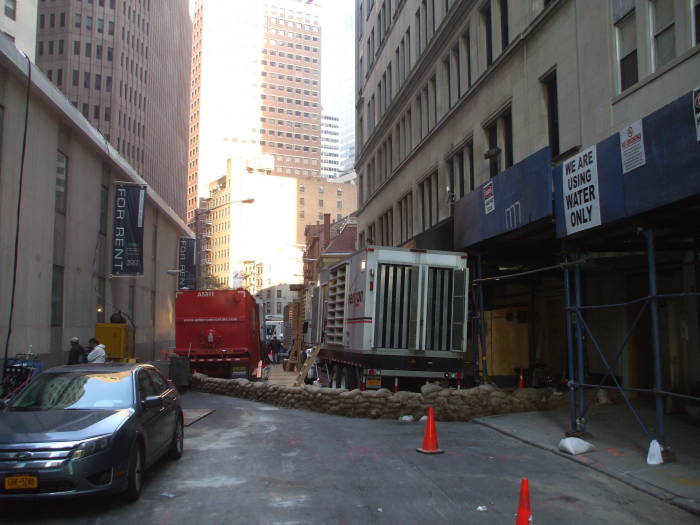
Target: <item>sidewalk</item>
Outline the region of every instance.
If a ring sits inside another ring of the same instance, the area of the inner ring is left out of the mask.
[[[538,412],[517,413],[479,418],[473,421],[535,446],[548,450],[599,471],[663,500],[700,515],[700,423],[685,415],[667,415],[665,419],[666,441],[676,455],[676,461],[658,466],[647,465],[646,456],[650,441],[643,432],[626,405],[622,404],[592,406],[587,416],[587,429],[593,437],[586,440],[595,445],[596,451],[576,456],[558,452],[558,441],[564,437],[569,425],[569,408]],[[643,403],[634,403],[641,417],[653,434],[654,416],[653,408]]]
[[[298,372],[290,372],[284,371],[281,364],[271,364],[270,367],[271,368],[270,375],[268,381],[269,384],[277,384],[281,385],[292,386],[297,376]]]

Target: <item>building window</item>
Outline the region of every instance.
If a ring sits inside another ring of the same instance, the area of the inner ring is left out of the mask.
[[[92,50],[91,43],[85,43],[85,56],[87,57],[91,57],[91,52]]]
[[[55,171],[56,175],[55,200],[55,213],[65,215],[66,211],[66,198],[67,176],[67,167],[68,159],[66,155],[59,151],[57,154]]]
[[[667,63],[675,57],[675,34],[674,11],[674,0],[655,0],[653,3],[653,24],[654,46],[654,69],[658,69]]]
[[[5,0],[4,12],[7,17],[13,20],[16,20],[16,0]]]
[[[276,296],[277,298],[281,298],[282,296],[282,291],[278,289],[277,291],[276,289]]]
[[[413,193],[409,193],[398,202],[399,224],[399,244],[404,243],[413,237]]]
[[[616,24],[617,42],[617,48],[619,64],[619,73],[620,91],[624,91],[638,81],[638,64],[636,34],[636,21],[635,12],[633,11]]]
[[[694,41],[695,45],[700,45],[700,0],[695,0],[694,9],[693,8],[694,13],[693,17],[694,21],[694,28],[695,34]]]
[[[559,133],[558,110],[557,79],[556,71],[543,80],[546,101],[549,143],[552,157],[557,157],[560,153]]]
[[[85,23],[86,30],[92,31],[92,22],[93,20],[91,16],[86,16]]]
[[[74,40],[73,43],[73,54],[75,55],[79,55],[80,53],[80,41]]]
[[[88,72],[84,72],[83,77],[83,84],[84,88],[90,88],[90,73]]]
[[[282,312],[282,303],[278,302],[276,304],[276,312],[277,314],[281,314]]]
[[[501,29],[501,34],[502,50],[504,50],[508,47],[509,43],[508,11],[508,0],[499,0],[500,15]]]
[[[77,70],[72,70],[72,85],[74,86],[78,86],[79,84],[79,71]]]
[[[75,28],[80,28],[81,26],[81,19],[82,21],[81,15],[80,13],[76,13],[74,19],[74,24]]]
[[[324,202],[321,198],[318,202],[319,208],[323,208],[324,204]]]
[[[484,27],[486,60],[487,66],[491,65],[493,61],[493,52],[492,29],[492,20],[490,3],[487,3],[485,7],[481,10],[483,27]]]
[[[63,294],[64,272],[64,267],[57,265],[53,265],[51,297],[51,326],[62,326],[63,322]]]
[[[60,68],[56,70],[56,82],[57,86],[62,86],[63,80],[63,73],[62,75],[63,70]]]
[[[419,196],[421,207],[421,230],[425,231],[437,223],[438,211],[438,187],[437,183],[438,175],[436,171],[419,183]]]
[[[485,155],[489,162],[489,177],[495,177],[500,171],[500,149],[498,146],[498,131],[497,122],[493,122],[486,130],[488,149]]]

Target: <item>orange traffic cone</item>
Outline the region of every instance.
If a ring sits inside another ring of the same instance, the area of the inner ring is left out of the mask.
[[[517,386],[518,389],[522,389],[525,388],[524,371],[523,367],[519,368],[519,376]]]
[[[515,525],[532,525],[532,517],[530,503],[529,482],[527,478],[521,480],[520,496]]]
[[[417,449],[418,452],[426,454],[434,454],[443,453],[444,451],[438,448],[438,444],[434,414],[434,410],[431,405],[428,409],[428,419],[426,425],[422,447]]]

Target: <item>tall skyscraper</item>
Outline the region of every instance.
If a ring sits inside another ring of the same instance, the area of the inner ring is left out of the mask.
[[[232,156],[232,150],[240,146],[248,147],[251,157],[264,152],[275,156],[275,175],[303,177],[320,176],[321,136],[320,92],[321,88],[321,30],[319,20],[319,5],[313,0],[278,0],[273,5],[260,2],[237,2],[213,0],[196,0],[194,15],[189,151],[187,189],[187,221],[193,221],[199,197],[205,196],[209,182],[217,179],[226,171],[226,160]]]
[[[12,40],[19,49],[27,55],[33,63],[35,60],[36,36],[37,24],[37,8],[38,0],[4,0],[4,10],[0,14],[0,32]]]
[[[37,64],[68,98],[173,209],[184,218],[188,128],[191,37],[192,31],[187,0],[53,0],[39,2],[37,30]]]
[[[338,117],[326,114],[322,114],[321,135],[321,176],[329,179],[333,179],[339,171],[340,146]]]

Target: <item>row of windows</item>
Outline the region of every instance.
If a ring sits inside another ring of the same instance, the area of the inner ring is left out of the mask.
[[[317,160],[313,158],[310,159],[305,157],[279,155],[278,153],[275,158],[278,163],[302,163],[307,166],[309,163],[313,166],[317,166]]]
[[[305,129],[318,130],[318,125],[314,124],[295,122],[287,120],[282,120],[271,118],[261,117],[260,121],[264,123],[275,124],[276,122],[278,126],[297,127],[302,127]]]
[[[294,88],[290,86],[286,86],[274,84],[261,83],[261,87],[265,89],[284,91],[288,93],[304,94],[310,96],[318,96],[318,92],[299,88]]]
[[[273,72],[269,72],[263,71],[260,76],[268,76],[268,74],[270,78],[276,78],[280,80],[286,80],[290,82],[294,81],[298,83],[310,84],[315,86],[318,85],[318,81],[307,78],[295,77],[290,76],[282,74],[278,74]]]
[[[285,137],[298,139],[309,140],[316,142],[318,141],[318,137],[316,136],[303,135],[297,133],[293,134],[289,132],[278,131],[270,130],[260,129],[260,134],[267,134],[272,136],[276,135],[282,137],[287,136]]]
[[[298,192],[300,193],[304,193],[305,191],[305,187],[303,184],[299,184],[298,187]],[[342,196],[343,194],[343,189],[339,187],[337,188],[336,189],[336,195],[338,196]],[[324,194],[325,192],[325,187],[323,186],[318,186],[318,193],[320,194]]]
[[[294,144],[276,142],[261,140],[260,143],[261,146],[266,146],[269,148],[275,148],[291,150],[317,153],[319,149],[315,147],[303,146],[297,144],[293,145]]]
[[[296,55],[282,51],[277,51],[273,49],[269,50],[269,55],[276,56],[291,58],[299,60],[303,59],[301,55]],[[315,47],[305,46],[296,45],[295,49],[297,49],[309,52],[318,52],[319,49]],[[262,53],[264,54],[268,54],[268,50],[269,49],[263,48]]]
[[[305,219],[305,214],[304,210],[300,210],[298,213],[298,217],[300,220]],[[323,219],[324,221],[324,212],[319,212],[318,215],[318,220],[322,221]],[[336,216],[336,221],[340,221],[343,217],[342,213],[337,213]]]
[[[314,108],[318,107],[318,103],[314,102],[310,102],[306,100],[303,101],[299,99],[296,99],[281,97],[270,96],[269,99],[277,102],[290,104],[301,105],[308,107],[314,107]],[[268,99],[268,95],[264,94],[261,94],[260,97],[263,101]]]
[[[102,90],[102,80],[103,78],[101,74],[94,74],[94,85],[91,81],[91,73],[86,71],[83,74],[83,88],[89,89],[94,86],[94,90],[98,91]],[[76,87],[79,86],[80,71],[75,69],[72,72],[72,85]],[[107,92],[112,92],[112,76],[105,76],[104,90]],[[48,78],[51,78],[50,73]]]
[[[268,20],[271,23],[289,27],[293,27],[299,29],[303,29],[307,31],[311,31],[318,32],[317,21],[317,17],[314,18],[317,24],[313,26],[308,24],[304,24],[290,20],[285,20],[274,17],[269,17]],[[301,34],[288,32],[288,36],[292,36],[297,35],[297,37],[301,37]],[[284,31],[280,30],[279,33],[284,35]],[[314,37],[314,41],[318,39],[318,37]],[[271,31],[275,31],[273,28]]]
[[[261,111],[266,111],[274,113],[278,113],[297,116],[307,118],[318,118],[318,113],[303,112],[296,110],[281,108],[270,106],[260,106]]]
[[[339,211],[340,210],[342,209],[343,205],[342,201],[337,201],[336,203],[336,207]],[[318,203],[318,207],[323,209],[324,205],[324,200],[319,198]],[[305,205],[305,200],[302,196],[300,199],[299,197],[299,203],[300,207]]]
[[[319,41],[319,37],[313,35],[305,34],[303,35],[300,33],[278,29],[268,28],[268,32],[281,36],[285,36],[291,38],[295,37],[301,39],[313,41]],[[268,25],[277,23],[277,19],[273,17],[268,19]],[[285,21],[281,21],[278,23],[285,25]]]

